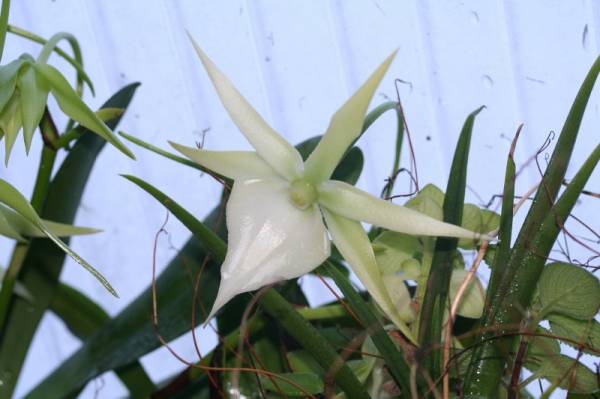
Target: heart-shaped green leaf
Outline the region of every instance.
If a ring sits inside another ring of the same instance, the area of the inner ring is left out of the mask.
[[[542,306],[541,314],[545,315],[551,313],[562,314],[572,318],[583,320],[589,320],[595,316],[600,306],[600,283],[594,275],[581,267],[572,264],[564,263],[553,263],[546,266],[540,278],[538,285],[539,296]]]
[[[567,338],[561,341],[568,345],[584,352],[598,356],[600,349],[600,324],[596,319],[584,320],[578,320],[564,315],[551,313],[548,316],[552,333],[559,337]],[[580,346],[575,343],[580,343],[586,346]]]

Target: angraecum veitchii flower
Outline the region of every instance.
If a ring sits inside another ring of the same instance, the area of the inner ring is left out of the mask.
[[[375,301],[400,330],[410,336],[409,329],[399,316],[380,275],[370,241],[360,222],[365,222],[394,231],[417,235],[454,237],[480,239],[480,235],[457,226],[441,222],[415,211],[375,197],[344,182],[329,179],[348,148],[360,134],[367,108],[377,87],[395,56],[395,52],[388,56],[359,89],[342,106],[334,115],[321,141],[304,163],[296,149],[267,124],[194,41],[193,44],[228,114],[256,151],[212,151],[171,144],[179,151],[194,161],[219,174],[233,179],[234,183],[227,205],[228,251],[221,269],[221,279],[219,291],[207,321],[236,294],[255,290],[272,283],[298,277],[313,270],[330,256],[330,238]]]

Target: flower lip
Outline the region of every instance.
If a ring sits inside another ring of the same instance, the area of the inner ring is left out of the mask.
[[[318,194],[313,184],[310,183],[305,180],[301,179],[297,179],[290,183],[289,198],[293,205],[299,209],[304,210],[308,208],[316,202],[318,198]]]

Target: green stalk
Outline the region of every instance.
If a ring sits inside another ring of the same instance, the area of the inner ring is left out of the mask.
[[[421,350],[426,354],[420,367],[426,368],[434,381],[438,379],[442,374],[443,361],[442,342],[444,323],[444,316],[448,308],[449,287],[453,268],[452,262],[459,240],[455,238],[438,238],[436,241],[434,254],[427,280],[423,303],[419,315],[419,342]],[[475,117],[484,107],[480,107],[468,116],[462,128],[455,152],[448,181],[443,207],[444,222],[461,225],[464,205],[469,149]]]
[[[498,232],[499,242],[496,252],[491,270],[491,275],[487,290],[489,292],[495,292],[502,279],[504,274],[510,253],[510,248],[512,237],[514,199],[515,193],[515,186],[516,166],[514,160],[514,153],[522,125],[521,125],[518,130],[512,143],[507,162],[505,176],[500,223]],[[487,305],[484,309],[488,309],[489,303]],[[490,300],[489,296],[486,300]],[[485,319],[484,315],[481,319]]]
[[[557,217],[564,222],[570,211],[570,201],[575,201],[583,187],[568,188],[561,198],[562,205],[553,205],[565,175],[588,101],[600,70],[600,56],[592,66],[575,99],[564,125],[552,156],[534,200],[512,250],[502,279],[495,292],[488,292],[490,308],[481,327],[491,330],[496,329],[499,336],[511,331],[501,327],[507,325],[518,325],[524,316],[523,311],[529,307],[533,293],[547,257],[558,235]],[[465,395],[485,397],[496,393],[504,372],[507,354],[511,352],[516,340],[512,337],[490,340],[481,340],[480,356],[473,356],[465,380]],[[587,173],[592,159],[596,154],[597,148],[576,176],[583,177],[582,173]]]
[[[77,71],[78,77],[77,91],[80,95],[82,91],[79,83],[80,79],[87,84],[93,95],[95,92],[93,84],[83,69],[81,54],[78,43],[75,40],[75,44],[71,43],[75,56],[80,58],[74,58],[68,55],[65,51],[58,47],[54,46],[52,50],[66,61]],[[8,32],[31,41],[43,45],[47,45],[48,41],[42,37],[33,33],[12,25],[8,25],[7,32]]]
[[[10,0],[2,0],[2,3],[0,13],[0,61],[2,58],[8,25],[9,14],[10,8]]]
[[[124,132],[119,132],[119,135],[131,142],[139,146],[156,154],[190,167],[198,170],[202,172],[223,180],[227,180],[227,178],[219,175],[212,171],[186,158],[177,155],[162,149]]]
[[[333,372],[330,376],[345,393],[348,398],[370,398],[364,387],[357,379],[345,362],[321,334],[291,306],[289,302],[273,289],[270,289],[263,294],[259,300],[260,304],[273,319],[285,329],[288,334],[292,337],[314,357],[317,362],[328,372]]]
[[[402,392],[402,397],[409,398],[411,390],[409,381],[410,375],[410,369],[403,355],[392,341],[375,314],[371,305],[367,304],[356,290],[352,286],[349,280],[330,262],[326,261],[324,265],[338,287],[361,322],[365,327],[367,332],[371,337],[375,345],[385,360],[386,365],[395,381]]]
[[[395,182],[395,177],[399,168],[404,132],[404,120],[401,108],[400,103],[393,101],[388,101],[378,106],[369,112],[365,117],[360,137],[374,122],[386,112],[392,110],[396,110],[397,120],[396,140],[394,161],[390,176],[390,181],[386,186],[383,194],[385,199],[392,195],[393,189]]]
[[[83,60],[80,47],[76,38],[72,34],[64,32],[59,32],[52,36],[44,45],[38,57],[37,62],[40,63],[47,63],[49,57],[55,50],[61,40],[66,40],[71,46],[73,52],[74,58],[77,62],[78,66],[83,70]],[[77,74],[76,91],[80,97],[83,93],[83,82],[84,84],[83,76],[78,72],[81,70],[77,69]]]

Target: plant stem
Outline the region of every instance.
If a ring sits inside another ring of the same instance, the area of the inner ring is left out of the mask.
[[[58,47],[54,46],[52,50],[65,60],[77,70],[77,93],[81,96],[83,88],[82,82],[85,82],[88,86],[94,95],[94,87],[91,81],[83,69],[82,63],[83,63],[79,46],[76,40],[70,41],[69,42],[72,46],[75,57],[69,56],[65,51]],[[33,33],[12,25],[7,25],[7,32],[14,34],[18,36],[42,45],[46,45],[49,41]]]
[[[0,61],[2,58],[8,25],[8,21],[10,8],[10,0],[2,0],[2,4],[0,12]]]
[[[261,297],[259,301],[261,305],[269,315],[275,319],[286,331],[289,334],[313,356],[327,372],[328,376],[343,390],[348,398],[370,398],[362,384],[359,382],[354,374],[339,355],[314,327],[297,312],[278,292],[273,289],[268,289]]]

